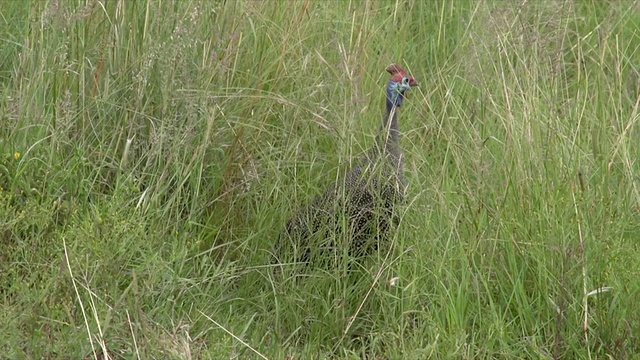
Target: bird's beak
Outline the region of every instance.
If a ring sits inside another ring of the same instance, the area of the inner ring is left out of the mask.
[[[409,86],[412,87],[419,87],[419,85],[415,80],[415,79],[411,77],[409,80]]]

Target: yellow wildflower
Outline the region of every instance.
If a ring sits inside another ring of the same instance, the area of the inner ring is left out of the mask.
[[[14,153],[14,157],[16,160],[20,159],[21,155],[21,153],[17,152]]]

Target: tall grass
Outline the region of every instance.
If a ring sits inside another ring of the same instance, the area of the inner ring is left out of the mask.
[[[86,1],[6,1],[1,8],[0,97],[0,292],[2,299],[0,347],[9,358],[245,358],[372,358],[407,359],[442,358],[631,358],[639,352],[640,222],[638,103],[640,94],[640,19],[637,3],[586,1],[529,2],[467,1]],[[371,259],[356,269],[311,269],[303,280],[285,268],[277,277],[271,264],[273,247],[288,216],[340,176],[371,145],[382,117],[386,64],[400,62],[422,85],[411,94],[400,115],[410,188],[389,258]]]

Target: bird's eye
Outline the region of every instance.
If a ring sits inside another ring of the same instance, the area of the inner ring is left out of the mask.
[[[409,85],[409,79],[407,77],[403,77],[402,80],[402,84],[405,85]]]

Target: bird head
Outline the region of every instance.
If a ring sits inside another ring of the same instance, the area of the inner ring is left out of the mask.
[[[392,76],[387,88],[387,104],[389,108],[394,107],[400,107],[403,102],[405,94],[413,87],[418,86],[418,84],[413,77],[409,76],[401,66],[396,64],[391,64],[386,69]]]

